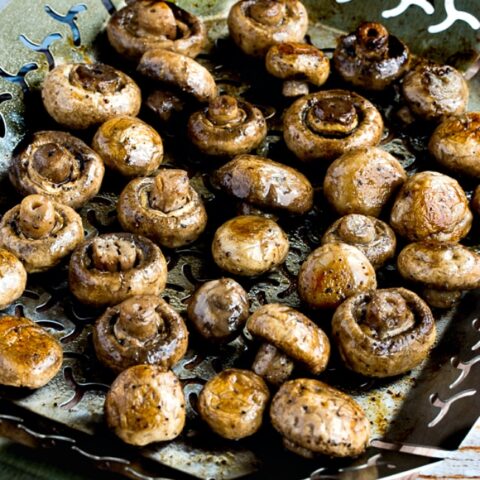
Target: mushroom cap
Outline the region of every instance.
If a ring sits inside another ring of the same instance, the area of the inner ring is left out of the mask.
[[[26,287],[27,277],[27,273],[21,261],[12,253],[0,247],[0,310],[4,309],[20,297],[23,293]]]
[[[298,288],[301,299],[313,308],[335,308],[347,298],[357,293],[375,290],[377,285],[375,271],[368,259],[359,249],[344,243],[328,243],[316,249],[310,254],[302,265],[298,277]]]
[[[327,336],[314,322],[298,311],[286,305],[276,304],[266,304],[255,311],[248,319],[246,328],[253,335],[273,345],[292,360],[301,364],[316,375],[325,370],[329,359],[330,351],[330,344]]]
[[[270,270],[284,262],[288,253],[289,247],[288,237],[280,227],[273,221],[264,217],[249,215],[243,215],[229,220],[219,227],[215,233],[212,245],[212,253],[215,263],[221,268],[233,274],[245,276],[254,276],[262,274]]]
[[[100,124],[117,115],[126,115],[135,116],[139,113],[141,104],[141,93],[139,88],[131,78],[122,72],[106,65],[96,64],[91,65],[81,64],[64,64],[54,68],[45,77],[42,90],[42,100],[47,111],[54,120],[63,126],[73,129],[83,129]],[[100,87],[95,86],[98,80]],[[101,86],[103,81],[105,88]]]
[[[108,426],[125,442],[132,445],[143,446],[153,442],[171,440],[179,436],[184,427],[186,415],[184,394],[180,382],[173,372],[154,365],[136,365],[122,372],[113,382],[105,400],[105,416]]]
[[[377,217],[395,192],[406,181],[407,176],[403,168],[396,158],[387,152],[377,147],[365,147],[348,151],[335,160],[329,167],[324,179],[324,194],[328,201],[340,215],[355,213]]]
[[[349,396],[317,380],[311,379],[296,379],[287,382],[282,385],[273,398],[270,409],[270,416],[273,426],[284,438],[284,443],[287,448],[301,455],[310,457],[317,453],[337,457],[356,456],[362,453],[368,445],[370,438],[370,424],[361,407]]]
[[[268,388],[263,379],[251,371],[236,369],[226,369],[215,376],[208,381],[199,395],[198,406],[199,412],[202,418],[216,434],[228,439],[237,440],[252,435],[257,432],[261,425],[263,418],[263,414],[270,396]]]
[[[469,207],[467,198],[464,191],[457,181],[450,177],[437,172],[425,171],[411,176],[403,185],[397,196],[390,215],[390,224],[397,233],[413,242],[418,241],[456,242],[466,236],[471,227],[473,217]]]

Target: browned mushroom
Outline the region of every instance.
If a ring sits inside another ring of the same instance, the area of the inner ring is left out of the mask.
[[[98,307],[117,304],[134,295],[150,294],[157,295],[165,288],[167,273],[166,261],[159,247],[144,237],[127,233],[113,233],[101,235],[86,241],[77,248],[72,255],[69,267],[69,286],[72,293],[77,299],[86,304]]]
[[[100,124],[117,115],[127,115],[136,116],[139,112],[141,104],[141,96],[140,89],[132,79],[122,72],[110,66],[101,64],[65,64],[56,67],[48,73],[44,80],[42,91],[43,104],[50,115],[58,123],[71,129],[83,129]]]
[[[261,425],[263,418],[263,414],[270,396],[269,391],[263,379],[251,371],[236,369],[227,369],[218,374],[207,382],[199,396],[198,406],[201,417],[215,433],[227,439],[236,440],[252,435],[257,432]]]
[[[204,205],[199,195],[190,184],[187,172],[183,170],[171,169],[163,169],[154,177],[147,177],[134,179],[127,185],[121,194],[117,206],[118,218],[123,228],[128,231],[143,235],[160,245],[172,248],[189,244],[196,240],[206,227],[207,217]]]
[[[349,298],[337,308],[332,321],[332,332],[343,360],[348,368],[363,375],[374,377],[386,377],[398,375],[409,371],[421,363],[428,355],[435,341],[436,333],[435,320],[427,304],[414,293],[403,288],[382,289],[371,293],[359,293]]]
[[[383,121],[381,115],[372,103],[356,93],[342,90],[327,90],[302,97],[291,105],[284,116],[284,138],[288,148],[302,161],[325,160],[333,160],[349,150],[356,148],[376,145],[380,142],[383,131]]]
[[[182,95],[169,90],[155,90],[149,94],[145,102],[146,107],[153,113],[156,119],[164,123],[167,123],[174,118],[184,110],[186,102]]]
[[[27,273],[21,261],[17,257],[7,250],[0,248],[0,310],[4,309],[20,297],[23,293],[25,289],[27,280]]]
[[[172,440],[178,436],[184,428],[186,415],[184,394],[180,382],[173,372],[154,365],[136,365],[122,372],[113,382],[105,400],[105,417],[108,425],[118,437],[128,444],[143,446],[153,442]]]
[[[59,203],[67,205],[73,208],[78,208],[95,196],[100,189],[104,174],[104,166],[100,157],[82,141],[68,133],[52,131],[42,131],[34,134],[30,142],[14,156],[9,172],[10,181],[21,195],[38,194],[48,196]]]
[[[270,409],[270,417],[274,428],[282,435],[284,446],[288,449],[306,458],[312,458],[318,454],[337,457],[356,456],[362,453],[368,445],[370,438],[370,424],[361,407],[349,396],[317,380],[311,379],[295,379],[283,384],[273,398]]]

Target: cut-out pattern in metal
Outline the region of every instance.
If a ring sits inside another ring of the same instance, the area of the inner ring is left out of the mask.
[[[45,55],[49,68],[53,68],[55,64],[54,58],[50,50],[51,45],[55,42],[63,38],[62,34],[58,33],[51,33],[44,38],[40,43],[32,42],[28,37],[23,34],[19,36],[19,40],[28,48],[36,52],[42,53]]]
[[[79,28],[76,22],[78,14],[87,10],[87,6],[84,4],[80,4],[73,6],[64,16],[58,13],[49,5],[45,5],[45,9],[46,13],[59,22],[67,24],[71,28],[72,34],[73,42],[75,46],[79,46],[81,43],[81,37]]]
[[[33,62],[29,62],[21,67],[16,74],[12,74],[4,70],[0,66],[0,76],[6,80],[12,83],[20,85],[24,91],[28,90],[28,85],[26,81],[26,75],[30,72],[38,69],[38,64]]]
[[[437,393],[435,393],[430,396],[430,401],[433,406],[438,408],[439,410],[438,414],[433,420],[429,422],[428,427],[432,428],[439,424],[445,417],[448,413],[453,403],[454,403],[464,398],[475,395],[478,392],[474,389],[469,389],[458,393],[452,396],[445,400],[440,399]]]
[[[399,4],[395,7],[391,9],[386,10],[382,12],[382,17],[387,18],[395,17],[400,15],[404,13],[409,7],[414,6],[420,7],[427,15],[433,14],[435,10],[432,4],[427,0],[401,0]]]

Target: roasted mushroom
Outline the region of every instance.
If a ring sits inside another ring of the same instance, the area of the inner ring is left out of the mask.
[[[4,309],[20,297],[25,290],[27,278],[27,273],[21,261],[17,257],[7,250],[0,248],[0,310]]]
[[[208,340],[213,342],[224,343],[231,341],[239,334],[247,319],[249,314],[249,300],[247,294],[240,284],[229,278],[223,278],[204,283],[199,289],[197,289],[189,301],[187,311],[188,318],[198,333]]]
[[[391,154],[377,147],[367,147],[352,150],[343,154],[330,165],[324,179],[324,194],[328,201],[340,215],[355,213],[378,217],[384,207],[407,178],[406,174],[402,166]]]
[[[38,194],[45,195],[60,203],[77,209],[96,195],[100,189],[104,174],[104,165],[99,155],[90,148],[81,140],[67,133],[54,131],[42,131],[34,134],[30,142],[14,156],[9,172],[10,181],[21,195]]]
[[[106,28],[109,41],[117,52],[129,59],[138,60],[147,50],[156,49],[165,49],[193,57],[197,56],[207,41],[207,35],[205,25],[201,19],[170,2],[150,0],[139,0],[131,2],[126,6],[113,14],[110,18]]]
[[[213,99],[204,110],[193,113],[188,122],[188,131],[191,142],[203,153],[215,156],[232,156],[249,152],[259,146],[267,134],[267,126],[263,114],[259,109],[247,102],[238,100],[230,95],[222,95]]]
[[[286,305],[276,304],[266,304],[255,311],[248,319],[246,329],[253,337],[259,339],[263,342],[252,365],[252,370],[271,384],[280,385],[289,378],[296,364],[300,365],[316,376],[326,369],[330,353],[330,345],[327,335],[313,322],[298,311]]]
[[[150,294],[157,295],[165,288],[167,275],[167,268],[165,259],[159,247],[144,237],[127,233],[112,233],[101,235],[86,241],[75,250],[71,257],[69,268],[69,286],[73,295],[83,303],[97,307],[117,304],[134,295]]]
[[[172,248],[189,244],[196,240],[206,227],[207,217],[204,205],[199,195],[190,184],[187,172],[183,170],[171,169],[163,169],[154,177],[147,177],[134,179],[127,185],[121,194],[117,206],[118,218],[123,228],[128,231],[146,236],[159,245]]]
[[[428,355],[435,341],[436,333],[435,320],[427,304],[414,293],[403,288],[380,289],[372,293],[359,293],[349,298],[338,307],[332,319],[332,332],[342,358],[348,368],[365,376],[378,377],[386,377],[398,375],[409,371],[421,363]]]
[[[212,245],[212,253],[215,263],[221,268],[233,274],[245,276],[254,276],[262,274],[272,269],[285,261],[289,248],[289,241],[283,230],[273,221],[267,218],[253,215],[237,216],[221,225],[215,233]]]
[[[141,96],[140,89],[132,79],[122,72],[104,64],[64,64],[56,67],[48,73],[44,80],[42,91],[42,100],[47,111],[54,120],[63,126],[74,129],[83,129],[100,124],[117,115],[125,115],[136,116],[139,112],[141,104]]]
[[[55,376],[62,366],[63,352],[61,345],[52,335],[32,321],[24,317],[2,316],[0,320],[0,384],[11,386],[35,389],[44,386]]]
[[[172,91],[165,90],[153,90],[148,96],[145,102],[146,106],[155,117],[156,119],[165,124],[167,124],[170,120],[174,120],[184,109],[186,105],[186,101],[181,94],[178,94]]]
[[[356,148],[376,145],[380,142],[383,131],[383,121],[381,115],[374,105],[356,93],[343,90],[327,90],[304,96],[290,106],[284,117],[284,138],[288,148],[302,161],[324,160],[329,161],[333,160],[349,150]]]
[[[335,308],[347,298],[357,293],[375,290],[377,285],[375,271],[368,259],[359,249],[344,243],[328,243],[316,249],[310,254],[302,265],[298,277],[298,288],[300,296],[311,308]]]
[[[270,417],[274,428],[282,435],[284,444],[286,448],[306,458],[312,458],[317,454],[339,457],[356,456],[362,453],[368,445],[370,438],[370,424],[361,407],[349,396],[317,380],[311,379],[295,379],[283,384],[273,398],[270,409]]]
[[[303,4],[297,0],[239,0],[230,10],[227,22],[230,35],[237,46],[248,55],[260,57],[264,57],[272,45],[283,42],[299,42],[303,40],[308,28],[308,13]]]
[[[180,382],[173,372],[154,365],[136,365],[124,371],[116,378],[106,396],[105,403],[105,416],[108,426],[125,442],[132,445],[143,446],[153,442],[172,440],[178,436],[184,428],[186,415],[184,394]]]
[[[407,46],[395,36],[391,35],[382,24],[374,22],[364,22],[357,28],[356,32],[340,37],[333,58],[336,70],[344,80],[358,87],[370,90],[383,90],[405,73],[409,65],[410,55]]]
[[[269,391],[263,379],[251,371],[236,369],[226,369],[208,381],[199,396],[198,409],[202,418],[216,434],[228,439],[237,440],[252,435],[257,432],[261,425],[263,418],[263,414],[270,396]]]
[[[457,242],[467,235],[470,229],[473,217],[465,193],[457,181],[452,178],[437,172],[425,171],[411,176],[403,186],[397,196],[390,215],[390,224],[398,234],[414,242],[416,241],[429,240],[441,242]]]

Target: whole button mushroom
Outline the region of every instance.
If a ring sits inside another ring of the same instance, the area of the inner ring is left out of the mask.
[[[197,289],[189,301],[187,311],[188,318],[198,333],[204,338],[213,342],[224,343],[231,341],[239,334],[249,315],[249,302],[248,295],[239,283],[229,278],[222,278],[204,283],[201,287]]]
[[[157,365],[166,369],[170,368],[185,355],[188,345],[188,332],[183,319],[169,304],[157,296],[153,295],[138,295],[129,298],[115,306],[108,308],[104,314],[97,319],[93,331],[93,341],[97,357],[103,364],[117,373],[137,364],[148,364]]]
[[[7,250],[0,248],[0,310],[4,309],[20,297],[23,293],[26,287],[27,277],[27,273],[21,261],[17,257]]]
[[[258,431],[263,419],[263,414],[270,396],[268,388],[263,379],[251,371],[236,369],[227,369],[218,374],[207,382],[200,394],[198,404],[199,412],[202,418],[214,432],[223,437],[232,440],[238,440],[252,435]]]
[[[196,240],[205,229],[207,221],[207,215],[202,201],[199,195],[190,184],[187,172],[183,170],[173,169],[163,169],[154,177],[147,177],[134,179],[127,185],[121,194],[117,206],[118,218],[123,229],[138,234],[143,235],[161,246],[173,248],[191,243]]]
[[[385,206],[403,183],[407,180],[407,175],[400,163],[391,154],[377,147],[366,147],[348,151],[338,158],[329,166],[324,179],[324,194],[327,200],[340,215],[355,213],[378,217]]]
[[[201,19],[170,2],[146,0],[131,1],[124,7],[113,14],[110,18],[106,28],[109,42],[117,52],[129,59],[137,60],[148,50],[160,48],[177,52],[192,57],[198,55],[207,41],[206,27]]]
[[[302,41],[307,32],[308,26],[308,14],[304,5],[299,0],[241,0],[231,7],[227,21],[230,34],[234,42],[242,51],[248,55],[259,57],[265,56],[271,46],[278,43],[293,41],[298,42]]]
[[[124,371],[116,378],[106,396],[105,403],[105,417],[108,425],[120,439],[131,445],[142,446],[155,442],[171,440],[177,437],[183,430],[185,423],[186,415],[184,394],[180,382],[173,372],[154,365],[136,365]]]
[[[238,156],[215,171],[210,178],[214,187],[219,188],[236,198],[257,208],[286,212],[299,215],[307,213],[313,206],[314,190],[308,179],[298,171],[285,165],[262,157],[244,154]]]
[[[298,288],[301,299],[312,308],[336,308],[347,298],[357,293],[375,290],[377,286],[375,271],[368,259],[359,249],[344,243],[328,243],[316,249],[310,254],[302,265],[298,277]]]
[[[349,298],[338,307],[332,319],[332,332],[342,358],[348,368],[363,375],[373,377],[388,377],[402,374],[409,371],[421,363],[428,355],[435,341],[436,335],[435,320],[427,304],[414,293],[403,288],[381,289],[371,293],[359,293]]]
[[[322,238],[322,244],[342,242],[353,246],[359,249],[368,259],[375,269],[380,268],[388,260],[394,256],[396,247],[396,238],[392,229],[384,222],[374,217],[357,214],[350,214],[339,219],[329,227]]]
[[[192,114],[188,122],[188,131],[189,137],[193,144],[203,153],[214,156],[232,156],[249,152],[259,146],[266,136],[267,132],[267,127],[265,119],[261,111],[246,101],[240,101],[230,95],[222,95],[213,99],[205,109]]]
[[[275,222],[267,218],[251,215],[243,215],[229,220],[216,230],[212,244],[212,253],[215,263],[221,268],[232,274],[247,276],[254,276],[263,274],[284,262],[287,256],[289,248],[289,242],[286,234]]]
[[[457,181],[452,178],[437,172],[425,171],[411,176],[403,186],[397,196],[390,215],[390,224],[397,233],[413,242],[425,240],[441,242],[457,242],[467,235],[470,229],[473,217],[465,193]]]
[[[390,34],[384,26],[375,22],[364,22],[357,28],[356,32],[340,37],[333,58],[336,70],[344,80],[358,87],[370,90],[383,90],[404,74],[409,65],[410,54],[406,45],[396,37]]]
[[[104,64],[65,64],[56,67],[47,74],[44,81],[42,91],[42,100],[47,111],[54,120],[63,126],[74,129],[85,129],[100,124],[117,115],[125,115],[136,116],[139,112],[141,104],[141,93],[139,88],[131,78],[122,72]]]
[[[30,142],[14,156],[9,171],[10,181],[21,195],[38,194],[47,196],[60,203],[78,209],[96,195],[100,189],[102,182],[105,168],[102,160],[98,154],[79,139],[67,133],[54,131],[42,131],[34,134]]]
[[[335,159],[347,151],[356,148],[376,145],[380,142],[383,132],[383,121],[380,113],[373,104],[356,93],[343,90],[328,90],[304,96],[290,106],[284,117],[284,138],[288,148],[302,161],[324,160],[330,161]]]
[[[299,364],[316,376],[326,369],[330,354],[330,344],[327,336],[319,327],[303,314],[287,305],[275,304],[266,304],[255,311],[248,319],[246,328],[252,336],[263,341],[252,366],[252,370],[270,383],[278,386],[285,382],[290,376],[296,363]]]
[[[320,381],[312,379],[294,379],[283,384],[273,398],[270,409],[270,417],[274,428],[282,435],[284,446],[295,453],[307,458],[312,458],[319,454],[337,457],[357,456],[365,451],[370,439],[370,424],[362,409],[352,398]]]
[[[44,386],[58,373],[62,365],[63,357],[63,351],[59,342],[48,332],[29,319],[23,317],[3,316],[0,320],[0,384],[10,386],[34,389]]]
[[[167,267],[165,259],[160,249],[148,239],[141,236],[127,233],[109,233],[87,240],[78,247],[71,256],[68,277],[70,290],[75,297],[83,303],[97,307],[117,304],[134,295],[150,294],[157,295],[166,287]]]

